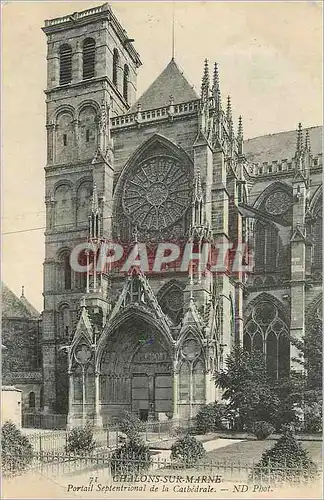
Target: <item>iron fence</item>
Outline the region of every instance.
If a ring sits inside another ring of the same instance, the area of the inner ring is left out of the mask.
[[[24,412],[22,415],[22,427],[25,428],[46,429],[53,430],[61,430],[66,429],[67,425],[67,415],[63,414],[50,414],[28,413]]]
[[[160,422],[145,422],[142,429],[141,436],[146,443],[151,444],[160,441],[166,441],[176,436],[181,432],[185,432],[193,427],[193,421],[185,419],[177,422],[176,427],[173,421]],[[27,436],[35,452],[64,452],[68,437],[68,430],[56,430],[44,431],[43,429],[32,433],[28,433]],[[108,427],[103,429],[93,429],[93,436],[96,448],[113,448],[122,442],[123,436],[118,424],[113,424]]]
[[[267,465],[262,467],[253,462],[248,463],[213,460],[201,460],[194,465],[174,460],[169,457],[164,457],[150,454],[140,459],[128,456],[115,458],[112,451],[103,451],[97,450],[91,454],[81,454],[52,452],[48,451],[35,452],[32,462],[27,466],[20,468],[19,473],[32,471],[51,476],[60,476],[83,473],[103,475],[106,481],[121,482],[129,482],[138,481],[138,474],[140,474],[139,482],[164,482],[165,476],[170,481],[180,477],[179,483],[196,484],[204,474],[204,483],[218,483],[235,482],[274,486],[282,484],[298,485],[314,481],[321,476],[321,467],[319,463],[316,472],[304,466],[302,462],[292,467],[285,465],[274,464],[269,460]],[[4,476],[13,476],[17,468],[17,461],[19,457],[14,456],[11,461],[7,459],[6,466],[3,470]]]

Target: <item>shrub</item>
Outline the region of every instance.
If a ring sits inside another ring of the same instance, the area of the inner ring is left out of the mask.
[[[171,460],[176,460],[187,466],[194,466],[198,460],[204,457],[206,452],[201,442],[194,437],[187,434],[183,437],[179,439],[172,445],[171,450]]]
[[[218,403],[214,402],[204,406],[200,408],[196,416],[196,432],[203,434],[214,431],[218,430],[222,430],[224,427],[222,421],[224,417],[225,413],[224,407]]]
[[[273,425],[268,422],[262,421],[258,421],[253,424],[253,432],[257,439],[260,440],[264,440],[273,433],[275,429]]]
[[[130,412],[125,411],[123,419],[119,423],[119,430],[127,436],[131,440],[133,440],[139,436],[141,432],[145,432],[145,424],[135,415]]]
[[[81,453],[92,452],[96,444],[93,438],[93,428],[91,423],[88,421],[84,427],[75,427],[70,430],[67,435],[67,442],[64,450],[68,453]]]
[[[10,421],[6,421],[2,427],[2,436],[1,440],[2,450],[2,470],[4,475],[14,475],[22,473],[32,461],[33,457],[33,449],[31,444],[26,436],[24,436],[14,423]]]
[[[129,441],[122,446],[118,448],[113,452],[111,460],[111,474],[122,473],[136,473],[148,470],[152,461],[149,447],[145,445],[143,441],[139,439]]]
[[[308,481],[317,479],[317,467],[310,457],[308,453],[295,438],[292,429],[286,426],[282,436],[273,447],[264,452],[258,464],[254,467],[253,478],[250,476],[253,481],[263,478],[265,480],[277,483],[300,481],[301,480]]]
[[[172,428],[170,433],[172,437],[177,437],[185,435],[187,433],[187,429],[184,429],[186,428],[179,426],[177,426]]]
[[[305,407],[304,416],[304,424],[306,432],[315,433],[320,433],[322,430],[322,408],[320,404],[314,403]]]

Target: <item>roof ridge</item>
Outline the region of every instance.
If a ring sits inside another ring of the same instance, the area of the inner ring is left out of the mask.
[[[244,139],[244,142],[248,142],[248,141],[263,137],[268,137],[277,135],[284,134],[292,132],[296,132],[296,127],[295,129],[283,130],[279,132],[275,132],[266,134],[262,134],[257,136],[250,137],[246,139]],[[303,131],[310,130],[318,128],[323,128],[323,125],[314,125],[316,126],[307,127],[303,128]]]
[[[35,318],[41,316],[38,310],[30,303],[26,297],[18,297],[3,280],[1,282],[2,309],[2,316],[10,318],[11,317],[16,317]]]
[[[131,107],[127,113],[133,113],[137,111],[139,105],[141,106],[141,110],[144,111],[165,107],[170,104],[170,97],[172,94],[173,103],[176,104],[193,101],[199,99],[198,93],[193,84],[190,83],[187,77],[174,58],[173,57],[155,79]]]

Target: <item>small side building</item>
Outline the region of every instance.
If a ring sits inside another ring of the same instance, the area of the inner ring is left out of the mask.
[[[2,301],[2,383],[5,388],[11,387],[10,392],[12,393],[9,398],[13,398],[15,394],[19,392],[21,400],[21,413],[33,413],[41,410],[43,405],[42,398],[42,370],[41,347],[41,315],[30,303],[25,296],[23,287],[21,297],[17,297],[3,282],[1,287]]]
[[[7,421],[12,421],[20,429],[22,425],[22,391],[14,386],[2,386],[1,391],[1,426]]]

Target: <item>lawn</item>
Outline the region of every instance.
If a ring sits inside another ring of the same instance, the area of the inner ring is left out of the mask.
[[[258,461],[264,451],[272,447],[276,441],[271,439],[263,441],[254,441],[248,440],[237,443],[221,448],[213,450],[207,453],[206,458],[208,460],[226,461],[235,463],[239,462],[244,463],[250,463]],[[321,452],[322,444],[320,441],[303,441],[301,444],[310,454],[313,460],[320,463],[322,454]]]

